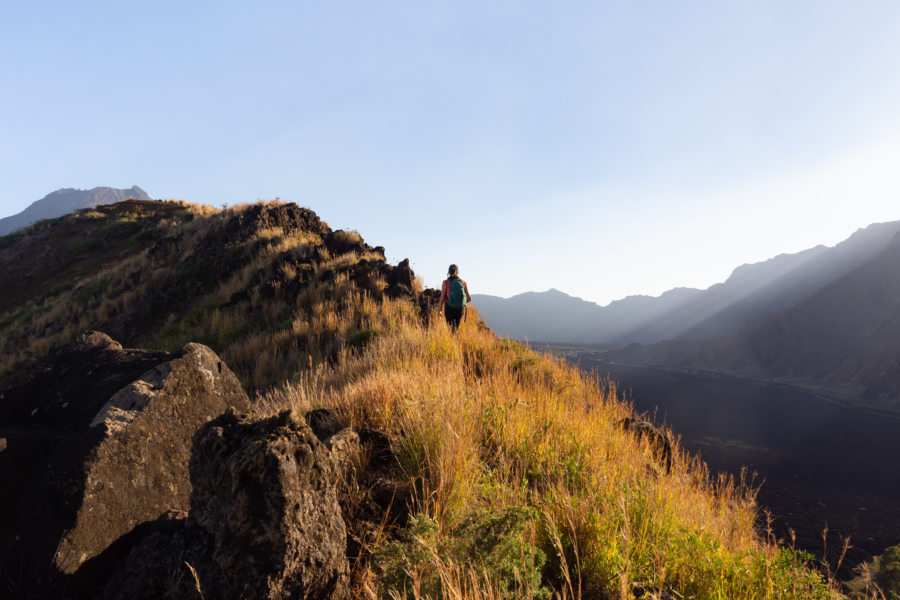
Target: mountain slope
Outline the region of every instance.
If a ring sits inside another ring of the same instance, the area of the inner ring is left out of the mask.
[[[506,299],[495,296],[480,294],[473,294],[473,303],[495,332],[502,335],[524,340],[541,341],[557,339],[561,337],[570,338],[576,336],[585,321],[595,317],[599,307],[595,304],[568,295],[554,289],[543,292],[528,292]]]
[[[877,257],[888,245],[900,229],[900,222],[877,223],[858,230],[847,239],[831,248],[820,246],[791,256],[804,259],[771,279],[766,283],[706,320],[694,326],[678,337],[682,339],[696,339],[721,336],[734,332],[754,318],[783,310],[814,293],[825,286]]]
[[[351,425],[368,451],[347,463],[348,470],[374,472],[372,479],[342,490],[341,510],[348,534],[345,555],[352,560],[351,584],[355,597],[568,598],[646,596],[658,588],[681,597],[808,600],[830,598],[829,586],[810,568],[805,555],[759,536],[752,490],[724,479],[711,481],[702,464],[681,452],[677,440],[648,423],[632,423],[631,408],[618,400],[614,385],[585,376],[564,362],[497,337],[472,313],[457,334],[433,316],[434,291],[421,291],[406,261],[392,267],[384,262],[383,248],[371,248],[354,231],[332,231],[313,212],[293,205],[259,204],[220,210],[171,202],[128,201],[41,223],[15,235],[0,249],[0,285],[11,286],[28,274],[44,287],[19,285],[19,301],[9,301],[0,315],[3,367],[8,373],[0,392],[15,386],[30,369],[41,381],[39,358],[87,329],[111,331],[130,345],[179,350],[190,340],[208,343],[249,388],[254,409],[242,419],[325,408],[339,427]],[[166,552],[194,598],[210,574],[201,567],[188,573],[180,553]],[[262,506],[260,486],[237,479],[221,494],[228,499],[254,499],[249,506]],[[290,479],[301,469],[302,457],[280,448],[281,476]],[[35,566],[26,562],[13,573],[5,572],[0,585],[21,590],[22,575]],[[139,525],[108,548],[120,552],[149,530]],[[54,502],[42,489],[10,490],[33,502]],[[63,418],[72,398],[48,397],[47,402]],[[0,462],[28,448],[7,448],[0,428]],[[253,439],[234,439],[236,446],[256,446]],[[294,498],[278,497],[276,503],[292,507]],[[248,514],[245,501],[235,502],[235,511]],[[360,502],[361,497],[374,497],[376,506]],[[250,461],[243,471],[263,471]],[[165,479],[145,483],[165,489]],[[26,428],[31,411],[19,414]],[[248,547],[261,537],[256,529]]]
[[[126,189],[120,189],[105,187],[99,187],[88,190],[80,190],[69,188],[64,188],[56,191],[33,203],[20,213],[0,219],[0,236],[7,234],[32,224],[42,219],[56,218],[73,212],[79,209],[94,207],[100,204],[110,204],[130,198],[138,200],[151,200],[146,192],[137,186]]]
[[[333,231],[311,211],[292,204],[258,204],[237,209],[221,210],[182,203],[130,200],[87,210],[16,232],[0,250],[0,277],[6,293],[0,296],[0,373],[14,371],[17,363],[31,361],[87,329],[99,329],[131,346],[176,351],[188,340],[203,342],[222,356],[246,385],[260,388],[278,381],[286,363],[308,363],[332,356],[347,344],[360,344],[385,326],[363,294],[373,299],[414,295],[417,282],[407,262],[394,267],[385,262],[383,250],[366,245],[356,232]]]
[[[614,360],[720,371],[746,377],[783,380],[810,386],[823,387],[852,401],[883,409],[900,410],[900,266],[900,233],[876,258],[837,279],[814,294],[783,311],[756,319],[733,335],[715,340],[671,341],[644,347],[635,345],[606,355]]]

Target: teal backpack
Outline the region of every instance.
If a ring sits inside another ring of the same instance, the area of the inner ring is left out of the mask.
[[[466,296],[462,279],[449,279],[449,295],[448,306],[455,308],[462,308],[466,306]]]

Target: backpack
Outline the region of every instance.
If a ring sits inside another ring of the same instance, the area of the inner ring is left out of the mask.
[[[455,308],[462,308],[466,306],[466,296],[464,286],[462,279],[449,279],[449,295],[448,306]]]

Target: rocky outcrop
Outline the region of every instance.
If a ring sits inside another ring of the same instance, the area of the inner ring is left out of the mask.
[[[390,272],[387,279],[388,287],[385,293],[391,297],[409,296],[414,295],[414,284],[415,276],[410,266],[409,259],[404,259],[394,268]]]
[[[17,597],[57,597],[121,599],[196,598],[199,590],[206,598],[346,598],[349,594],[349,561],[365,552],[359,542],[388,523],[405,522],[410,490],[391,478],[396,462],[387,436],[374,430],[345,428],[339,415],[325,408],[309,412],[305,418],[289,411],[262,420],[246,411],[250,404],[237,379],[209,348],[191,342],[178,354],[126,349],[103,333],[90,332],[56,352],[1,391],[0,474],[5,480],[1,507],[10,518],[2,520],[2,573],[5,590]]]
[[[335,491],[337,476],[336,467],[329,452],[302,418],[289,411],[269,419],[254,422],[246,416],[226,414],[203,428],[196,436],[190,474],[194,485],[189,519],[211,534],[213,541],[212,557],[232,581],[226,597],[277,598],[300,598],[341,597],[347,582],[346,533]]]
[[[0,434],[8,446],[0,455],[0,477],[4,482],[0,508],[8,518],[2,519],[0,556],[7,581],[23,589],[46,589],[57,573],[73,574],[87,561],[102,555],[113,561],[115,551],[125,553],[129,548],[114,544],[143,524],[154,521],[171,509],[187,510],[192,489],[188,469],[193,433],[203,424],[231,407],[249,409],[249,402],[236,377],[207,346],[187,344],[179,354],[127,350],[104,334],[91,332],[53,353],[27,375],[23,375],[2,391]]]
[[[329,233],[330,229],[312,210],[300,207],[292,203],[279,204],[275,203],[261,203],[250,206],[247,210],[236,212],[225,225],[224,236],[232,242],[242,242],[256,237],[261,230],[279,228],[285,230],[299,230],[319,235],[323,237]]]
[[[137,546],[112,577],[102,597],[108,599],[173,597],[178,598],[196,597],[199,588],[206,597],[259,599],[304,598],[345,598],[348,594],[348,571],[346,529],[336,494],[342,468],[359,437],[348,428],[331,436],[332,450],[320,441],[304,419],[289,410],[262,421],[230,412],[205,425],[195,436],[191,461],[192,499],[187,519],[173,514],[156,523],[157,530]]]

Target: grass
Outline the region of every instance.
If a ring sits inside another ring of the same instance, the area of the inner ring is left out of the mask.
[[[386,303],[393,316],[381,325],[386,332],[371,339],[363,352],[344,351],[340,359],[262,397],[263,410],[330,408],[349,426],[375,428],[388,434],[400,465],[398,477],[410,483],[413,518],[407,527],[370,545],[367,561],[355,569],[359,597],[530,598],[630,598],[634,587],[667,589],[681,598],[777,599],[841,597],[811,565],[812,556],[783,547],[755,531],[756,510],[754,489],[725,477],[711,477],[702,463],[675,447],[675,461],[671,474],[655,462],[652,449],[614,425],[632,409],[618,399],[614,383],[584,375],[560,361],[494,335],[471,313],[457,336],[437,319],[428,327],[398,303]],[[508,515],[527,515],[480,546],[508,548],[501,558],[478,547],[483,523]],[[519,563],[509,559],[515,548],[526,559]],[[534,548],[534,555],[524,556],[522,548]]]
[[[376,270],[360,278],[361,283],[351,279],[363,262],[384,264],[382,256],[366,250],[359,233],[338,231],[331,236],[343,246],[340,252],[328,252],[323,238],[316,232],[264,226],[245,239],[228,239],[224,232],[230,219],[247,211],[253,204],[222,210],[168,202],[103,205],[24,232],[26,242],[35,233],[73,230],[63,239],[38,240],[44,244],[68,244],[75,262],[54,274],[45,264],[35,264],[48,290],[25,306],[0,315],[1,341],[0,372],[8,372],[64,343],[85,329],[115,327],[123,344],[178,352],[187,340],[208,344],[231,366],[249,391],[262,390],[296,376],[311,365],[334,359],[345,345],[360,350],[382,331],[379,298],[387,284]]]

